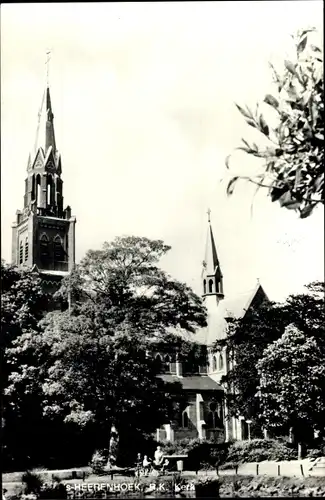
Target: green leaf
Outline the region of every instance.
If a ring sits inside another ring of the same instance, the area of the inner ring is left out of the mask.
[[[247,111],[242,108],[242,107],[235,103],[235,104],[237,108],[240,112],[245,118],[252,118],[252,114],[249,109]]]
[[[264,115],[260,115],[259,122],[262,132],[267,136],[269,136],[269,128],[263,116]]]
[[[285,60],[284,63],[285,66],[288,71],[295,76],[298,76],[296,70],[296,65],[295,65],[291,62],[287,60]]]
[[[315,206],[310,204],[311,205],[308,205],[302,209],[300,211],[300,218],[302,219],[306,218],[311,215],[311,214],[313,211]]]
[[[300,41],[298,44],[297,49],[298,54],[302,52],[305,48],[307,43],[307,35],[305,35]]]
[[[264,99],[264,103],[265,102],[276,109],[279,107],[279,103],[277,99],[271,95],[269,94],[267,94]]]
[[[300,207],[301,203],[294,198],[293,199],[292,195],[290,191],[288,191],[281,196],[280,196],[279,200],[280,206],[284,207],[288,209],[296,209]]]
[[[230,196],[233,194],[234,189],[235,185],[239,178],[240,177],[236,176],[232,178],[228,184],[227,189],[227,195]]]

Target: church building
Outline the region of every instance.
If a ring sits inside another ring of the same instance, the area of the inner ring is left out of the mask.
[[[157,441],[173,441],[185,438],[214,439],[219,441],[240,440],[247,438],[247,424],[244,417],[234,418],[228,418],[225,394],[226,388],[220,384],[221,379],[231,368],[231,361],[225,348],[216,352],[213,346],[216,341],[224,339],[227,334],[227,318],[239,319],[244,317],[250,309],[258,307],[263,302],[269,300],[259,282],[254,289],[244,294],[228,298],[224,296],[223,277],[216,247],[209,211],[208,227],[205,254],[201,273],[202,287],[202,298],[207,310],[207,326],[200,329],[192,336],[192,340],[206,347],[207,357],[207,362],[205,366],[199,366],[194,370],[182,369],[187,365],[178,359],[168,355],[164,357],[162,378],[167,382],[179,381],[186,393],[188,405],[176,421],[167,424],[157,430]]]
[[[22,210],[16,210],[16,220],[12,226],[12,263],[20,267],[28,267],[40,273],[45,290],[49,293],[54,293],[58,288],[63,277],[69,274],[75,263],[75,230],[76,218],[72,216],[71,207],[64,208],[63,199],[62,163],[61,156],[56,146],[54,127],[54,122],[49,85],[47,83],[38,117],[38,125],[34,151],[29,155],[25,183],[24,205]],[[39,139],[39,131],[43,136],[43,141]]]

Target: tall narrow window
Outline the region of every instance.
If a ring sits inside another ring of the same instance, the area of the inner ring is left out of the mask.
[[[46,234],[43,234],[40,239],[40,256],[42,260],[47,259],[49,256],[49,240]]]
[[[182,414],[182,427],[186,429],[189,427],[189,419],[188,414],[186,409]]]
[[[213,281],[211,278],[209,281],[209,293],[212,293],[213,291]]]
[[[212,367],[214,372],[215,371],[217,370],[217,359],[216,355],[213,355],[213,362],[212,364],[214,365]]]
[[[54,247],[54,259],[57,261],[63,261],[64,259],[64,253],[62,243],[62,241],[59,235],[57,235],[54,239],[53,243]]]
[[[35,199],[35,191],[36,193],[35,186],[36,181],[35,179],[35,175],[33,175],[32,178],[32,184],[31,199],[33,202]]]
[[[28,259],[28,253],[29,249],[28,244],[28,237],[26,237],[25,242],[25,263]]]
[[[19,264],[22,264],[23,262],[23,243],[24,242],[20,241],[19,250]]]
[[[53,184],[52,177],[53,176],[49,175],[47,177],[47,203],[48,205],[52,205],[53,201]]]
[[[38,174],[36,178],[36,194],[37,208],[41,207],[41,178],[39,174]]]
[[[216,413],[217,407],[216,403],[210,403],[209,407],[209,411],[207,416],[207,420],[208,428],[215,428],[216,426],[217,419],[217,415]]]
[[[219,356],[219,369],[222,370],[224,366],[223,354],[220,351]]]
[[[158,369],[161,370],[162,368],[162,359],[160,354],[157,354],[155,358],[157,363]]]
[[[204,280],[203,283],[204,294],[206,294],[206,280]]]

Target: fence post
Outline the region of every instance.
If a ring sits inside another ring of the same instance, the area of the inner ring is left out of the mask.
[[[278,476],[280,476],[280,464],[278,464]]]
[[[300,467],[302,476],[304,476],[303,465],[304,464],[300,464]]]
[[[238,464],[236,464],[235,467],[235,474],[238,475]]]
[[[256,475],[259,475],[259,465],[257,462],[256,467]]]

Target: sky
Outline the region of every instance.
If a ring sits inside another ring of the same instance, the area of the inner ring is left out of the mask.
[[[15,211],[22,208],[28,155],[35,141],[37,118],[45,83],[46,51],[51,48],[49,75],[57,145],[62,157],[65,205],[69,204],[76,218],[76,260],[80,260],[88,249],[96,249],[116,236],[133,235],[162,240],[173,248],[161,263],[165,270],[201,294],[201,271],[208,223],[207,210],[211,208],[211,220],[224,278],[225,296],[242,293],[254,287],[258,277],[271,300],[283,300],[288,294],[301,292],[305,284],[324,277],[324,256],[323,209],[318,209],[309,219],[301,220],[295,212],[281,208],[262,192],[255,196],[252,212],[253,186],[239,184],[232,197],[227,198],[225,158],[251,133],[234,103],[253,105],[273,88],[268,61],[279,64],[292,53],[290,34],[301,28],[314,26],[322,31],[323,2],[316,0],[307,1],[102,3],[1,4],[1,255],[8,262],[11,256],[11,224],[15,219]],[[248,156],[234,154],[231,167],[236,171],[246,172],[255,167]]]

